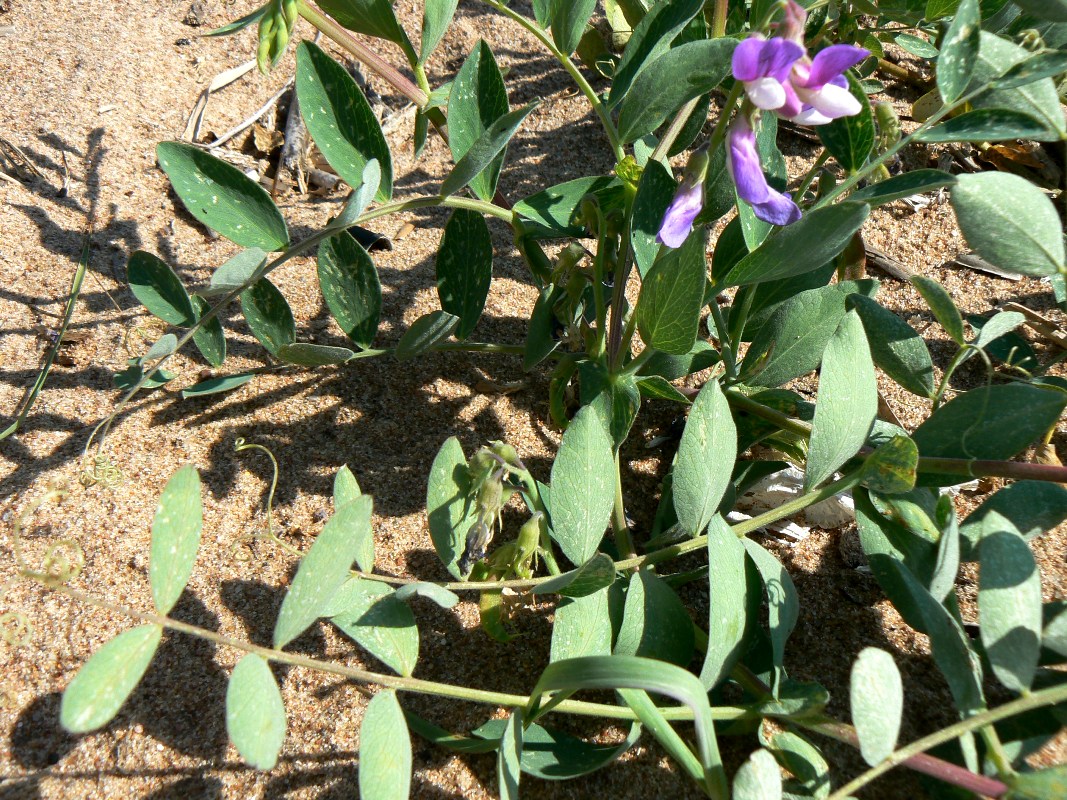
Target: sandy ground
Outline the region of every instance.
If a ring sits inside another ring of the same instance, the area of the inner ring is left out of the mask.
[[[363,362],[349,369],[264,376],[229,395],[183,403],[176,390],[195,382],[204,363],[180,357],[173,386],[142,397],[120,414],[105,449],[124,477],[114,489],[78,484],[88,433],[118,399],[110,377],[158,331],[125,286],[124,267],[131,251],[145,248],[170,262],[189,285],[202,285],[236,247],[210,235],[184,212],[155,163],[154,145],[180,136],[199,93],[213,77],[254,53],[253,34],[218,40],[196,36],[253,8],[249,0],[203,2],[203,29],[187,25],[188,1],[2,0],[0,84],[5,100],[0,135],[25,151],[44,177],[0,182],[0,407],[10,415],[37,374],[46,344],[41,332],[56,325],[90,218],[95,220],[91,265],[71,329],[85,336],[67,349],[23,430],[0,445],[0,610],[24,611],[34,628],[25,647],[0,646],[0,798],[206,797],[335,798],[356,793],[358,727],[366,697],[357,686],[302,669],[278,669],[290,727],[280,765],[268,775],[248,770],[226,740],[223,705],[227,677],[239,654],[198,640],[168,634],[145,680],[111,725],[93,736],[69,737],[58,726],[59,694],[92,651],[132,623],[121,615],[89,608],[26,583],[4,584],[14,573],[10,533],[16,517],[57,484],[71,488],[66,503],[41,507],[24,535],[27,557],[36,564],[56,539],[74,539],[85,552],[85,569],[72,585],[116,604],[150,609],[147,569],[150,519],[162,484],[181,464],[197,464],[204,484],[204,541],[190,586],[173,613],[178,619],[266,645],[295,559],[263,542],[234,554],[239,538],[261,529],[271,469],[263,454],[233,452],[238,437],[270,447],[281,463],[275,514],[285,538],[306,548],[321,527],[335,470],[347,463],[373,498],[379,571],[434,580],[446,577],[430,547],[423,508],[429,463],[445,438],[457,434],[468,453],[490,438],[512,442],[535,472],[545,479],[560,436],[546,424],[547,374],[525,375],[514,358],[438,355],[406,364]],[[802,599],[801,618],[788,650],[791,675],[830,687],[834,715],[847,717],[847,671],[858,650],[871,644],[894,651],[908,687],[905,741],[951,721],[947,693],[928,656],[928,641],[905,626],[870,579],[855,571],[838,532],[817,532],[797,546],[774,546],[793,574]],[[611,159],[596,125],[562,75],[520,30],[474,3],[463,2],[456,24],[431,63],[433,84],[450,79],[477,38],[484,37],[507,68],[512,106],[540,97],[544,102],[512,145],[500,188],[513,200],[570,177],[611,170]],[[420,677],[513,692],[529,691],[547,660],[549,627],[544,608],[521,614],[522,639],[507,647],[481,634],[473,602],[448,612],[420,604]],[[1052,294],[1038,282],[1013,283],[945,266],[964,247],[946,203],[915,212],[895,206],[876,214],[864,229],[869,241],[917,272],[940,279],[966,311],[981,312],[1008,295],[1046,312]],[[392,344],[416,317],[436,307],[433,259],[444,214],[427,210],[386,220],[379,230],[392,235],[409,221],[416,230],[376,257],[384,288],[382,344]],[[647,736],[620,764],[570,784],[523,782],[528,797],[685,797],[695,793]],[[497,253],[492,294],[475,338],[520,344],[535,295],[504,226],[491,221]],[[433,799],[495,796],[493,757],[458,758],[416,739],[413,795]],[[677,412],[653,407],[624,453],[637,527],[649,524],[667,453],[642,448]],[[311,259],[296,259],[273,276],[295,310],[300,340],[341,343],[315,286]],[[291,54],[271,77],[251,75],[212,98],[203,135],[226,131],[264,102],[293,71]],[[447,148],[433,137],[421,162],[412,162],[409,125],[392,134],[398,195],[429,193],[446,172]],[[310,199],[289,194],[280,201],[296,238],[315,229],[339,209],[340,194]],[[411,708],[457,731],[470,730],[493,714],[493,709],[412,697]],[[323,626],[298,639],[295,651],[376,668],[375,661]],[[1058,531],[1038,542],[1047,599],[1067,596],[1063,538]],[[227,371],[263,365],[265,356],[233,313],[225,318],[231,351]],[[886,279],[888,303],[909,318],[931,319],[910,285]],[[913,777],[898,776],[863,797],[923,796]],[[889,401],[905,424],[915,424],[928,410],[892,393]],[[960,583],[968,613],[974,616],[975,573],[965,570]],[[403,0],[396,5],[409,30],[418,30],[418,3]],[[857,757],[830,746],[845,776],[862,768]],[[574,730],[611,740],[617,729],[586,722]],[[935,325],[926,332],[942,367],[947,351]],[[812,147],[799,142],[789,149],[800,170]],[[732,769],[746,753],[729,741],[723,745]],[[520,391],[504,396],[485,387],[519,381]],[[686,594],[698,619],[705,613],[695,587]],[[1067,747],[1044,752],[1044,763],[1063,762]],[[59,197],[66,154],[70,191]],[[379,86],[394,111],[404,104]]]

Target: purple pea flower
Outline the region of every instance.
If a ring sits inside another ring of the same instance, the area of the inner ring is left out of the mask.
[[[727,168],[736,186],[738,196],[750,205],[759,219],[781,227],[800,220],[801,211],[788,194],[780,193],[769,186],[760,163],[754,131],[745,115],[740,113],[731,124],[727,134]]]
[[[795,122],[808,125],[821,125],[841,117],[857,115],[862,109],[860,102],[849,92],[847,80],[843,73],[869,56],[869,51],[853,45],[841,44],[828,47],[816,54],[813,59],[803,58],[793,64],[791,78],[786,87],[786,100],[776,110],[782,116]]]
[[[692,230],[694,221],[702,209],[704,188],[702,182],[691,185],[689,180],[683,180],[676,191],[675,195],[665,214],[656,241],[672,249],[681,247]]]
[[[709,164],[707,146],[702,146],[693,152],[686,166],[683,177],[665,214],[657,234],[657,242],[671,248],[681,247],[693,229],[693,224],[703,207],[704,184]]]
[[[732,54],[732,73],[735,78],[743,83],[747,97],[756,107],[765,110],[776,110],[782,107],[793,93],[789,87],[789,78],[795,62],[806,54],[803,46],[795,41],[779,37],[767,39],[757,34],[739,43]]]

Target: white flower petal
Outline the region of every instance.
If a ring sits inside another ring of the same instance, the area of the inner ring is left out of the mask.
[[[832,119],[859,114],[862,109],[860,102],[846,89],[832,84],[826,84],[817,91],[809,92],[810,98],[808,102],[825,115]]]
[[[786,101],[786,93],[781,83],[772,77],[764,77],[753,81],[745,82],[746,94],[755,106],[763,110],[775,110],[781,107]]]

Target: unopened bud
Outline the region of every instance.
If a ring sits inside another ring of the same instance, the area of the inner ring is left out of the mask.
[[[901,139],[901,131],[899,119],[895,111],[890,103],[882,101],[876,104],[874,111],[880,134],[879,146],[883,151],[896,144]]]
[[[590,194],[586,194],[582,199],[579,206],[580,212],[580,223],[585,226],[591,235],[595,236],[599,235],[600,225],[600,207],[598,198],[594,195]]]
[[[281,13],[286,25],[287,30],[290,34],[294,28],[299,15],[299,5],[298,0],[282,0],[281,9]]]
[[[530,554],[534,552],[539,544],[543,535],[547,535],[547,523],[543,512],[538,511],[521,527],[517,539],[518,548],[521,554]]]
[[[491,444],[491,451],[509,465],[521,469],[521,461],[517,452],[513,446],[507,443],[500,441],[493,441]]]
[[[259,70],[262,74],[267,74],[271,66],[271,50],[274,39],[274,31],[277,24],[277,18],[269,12],[261,20],[258,32],[257,63]]]
[[[707,143],[692,152],[683,174],[683,181],[690,186],[695,186],[705,181],[710,162]]]
[[[478,490],[477,505],[480,512],[490,518],[494,517],[502,507],[503,495],[502,475],[496,474],[489,477]]]

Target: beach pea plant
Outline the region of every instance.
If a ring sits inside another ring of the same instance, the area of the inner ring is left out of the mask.
[[[549,474],[534,474],[512,444],[498,440],[466,453],[455,436],[444,441],[427,475],[427,529],[442,568],[432,575],[392,576],[376,572],[372,499],[359,490],[358,463],[337,472],[330,517],[306,552],[274,538],[299,561],[267,648],[168,618],[194,567],[201,535],[200,480],[192,465],[180,469],[163,489],[152,530],[150,574],[154,610],[122,609],[141,623],[96,651],[63,693],[61,722],[72,733],[106,726],[147,669],[165,630],[200,636],[246,653],[231,675],[225,710],[230,739],[250,766],[271,770],[285,744],[286,714],[271,662],[322,670],[377,688],[362,719],[359,784],[366,800],[407,796],[412,734],[459,752],[497,752],[500,797],[517,797],[524,780],[571,778],[611,763],[643,736],[654,738],[701,791],[714,798],[847,798],[898,764],[932,776],[931,791],[1004,798],[1067,797],[1065,766],[1034,771],[1025,759],[1059,730],[1067,707],[1067,602],[1042,602],[1040,573],[1028,542],[1067,520],[1067,469],[1025,459],[1030,446],[1050,441],[1067,403],[1058,361],[1021,334],[1025,316],[1013,310],[965,320],[943,287],[923,275],[912,281],[955,350],[936,364],[921,334],[879,301],[880,283],[863,274],[863,228],[873,208],[926,192],[946,189],[967,245],[999,270],[1046,280],[1028,285],[1066,302],[1062,221],[1048,190],[1019,174],[898,169],[896,156],[914,145],[1030,141],[1063,145],[1067,132],[1057,81],[1067,69],[1067,5],[1060,0],[751,0],[475,1],[522,26],[552,55],[586,98],[616,164],[611,174],[582,174],[524,197],[505,197],[508,144],[538,106],[513,107],[491,42],[477,42],[449,82],[431,87],[426,68],[456,14],[458,0],[426,0],[420,32],[402,27],[389,0],[273,0],[217,33],[259,25],[259,67],[267,71],[295,44],[295,93],[310,136],[351,193],[339,214],[299,242],[261,186],[203,148],[179,141],[159,144],[158,161],[190,215],[242,248],[202,286],[186,287],[167,263],[149,252],[134,252],[127,267],[131,292],[170,329],[120,377],[124,404],[140,391],[181,379],[164,368],[179,349],[197,353],[221,374],[183,387],[184,398],[229,391],[268,371],[423,358],[436,351],[495,352],[548,372],[550,417],[563,434]],[[865,648],[851,666],[850,724],[826,715],[827,690],[789,675],[785,662],[800,603],[790,575],[757,535],[767,526],[847,491],[854,500],[856,525],[869,570],[909,627],[927,635],[959,720],[907,744],[898,740],[907,686],[888,651]],[[507,694],[420,679],[416,595],[448,608],[474,593],[486,635],[506,641],[515,600],[553,601],[551,655],[531,693]],[[448,208],[435,264],[440,305],[392,340],[380,334],[381,286],[373,257],[350,232],[391,214],[426,207]],[[310,39],[316,30],[415,103],[414,149],[432,135],[446,139],[455,163],[432,195],[398,196],[390,149],[366,98],[346,68]],[[638,415],[651,404],[674,404],[687,421],[665,464],[656,521],[648,530],[631,524],[620,454]],[[476,340],[493,274],[492,226],[509,229],[537,294],[522,344]],[[315,256],[318,285],[344,344],[300,342],[293,314],[270,272],[297,256]],[[306,629],[328,623],[359,644],[379,669],[318,660],[286,649]],[[472,731],[444,731],[403,706],[411,692],[487,705],[487,723]],[[224,314],[234,304],[271,359],[265,369],[227,373]],[[760,481],[791,467],[803,474],[793,498],[750,519],[734,516],[736,501]],[[928,413],[911,431],[879,418],[879,380],[894,383]],[[879,93],[904,73],[925,86],[923,121],[901,121]],[[585,742],[552,728],[560,714],[593,715],[625,728],[612,745]],[[819,140],[812,167],[793,171],[778,148],[788,125]],[[108,605],[67,585],[75,560],[56,558],[23,574],[90,603]],[[827,738],[855,746],[871,769],[845,782],[820,747]],[[961,515],[950,488],[979,476],[1006,479],[976,510]],[[955,578],[964,562],[978,562],[977,617],[961,608]],[[718,752],[722,736],[745,736],[752,756],[729,775]],[[527,514],[516,530],[502,523],[501,510],[518,497]],[[360,36],[394,44],[395,64],[369,51]],[[965,390],[953,377],[969,361],[981,377]],[[913,72],[886,58],[896,47],[919,59]],[[699,616],[681,600],[681,586],[708,606]],[[792,382],[818,374],[814,402]],[[593,702],[573,695],[591,689],[613,691]]]

